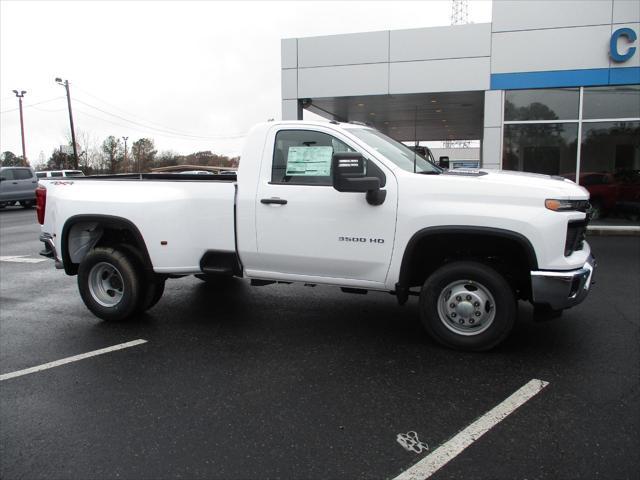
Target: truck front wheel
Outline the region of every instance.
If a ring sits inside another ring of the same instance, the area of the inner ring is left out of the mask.
[[[100,247],[94,249],[87,254],[80,264],[78,271],[78,285],[81,297],[88,309],[99,318],[109,321],[119,321],[127,319],[134,314],[141,299],[142,289],[140,272],[135,268],[135,263],[124,253],[112,248],[104,248]]]
[[[447,346],[463,350],[481,351],[491,349],[505,339],[513,327],[517,311],[517,305],[513,290],[502,275],[492,268],[479,262],[471,261],[461,261],[444,265],[428,277],[423,286],[420,296],[420,309],[421,319],[428,333],[437,341]]]

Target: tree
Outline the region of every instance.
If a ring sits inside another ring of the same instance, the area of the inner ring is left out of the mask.
[[[121,159],[119,155],[119,151],[121,150],[121,144],[120,139],[117,139],[113,136],[108,136],[104,141],[101,148],[107,158],[107,163],[110,173],[117,173],[120,165]]]
[[[1,164],[3,166],[18,166],[22,165],[22,161],[21,157],[15,155],[12,151],[6,151],[1,154],[2,159]]]
[[[237,167],[237,163],[238,158],[230,158],[224,155],[215,154],[210,151],[200,151],[184,156],[184,161],[179,163],[183,163],[191,165],[197,165],[217,167]]]
[[[154,167],[162,167],[178,165],[179,161],[181,157],[174,152],[169,150],[170,151],[164,151],[157,155],[154,160]]]
[[[152,166],[157,150],[155,150],[153,139],[141,138],[133,143],[131,150],[134,159],[136,163],[137,169],[140,172],[149,171]]]
[[[73,156],[69,154],[65,153],[60,150],[56,149],[52,153],[46,165],[47,169],[52,170],[69,169],[74,165]]]

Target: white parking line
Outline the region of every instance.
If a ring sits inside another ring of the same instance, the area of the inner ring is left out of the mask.
[[[397,476],[394,480],[422,480],[428,478],[445,465],[501,421],[547,386],[548,382],[536,379],[532,379],[502,402],[479,418],[420,461],[404,472]]]
[[[41,371],[88,358],[123,349],[146,343],[148,341],[141,339],[136,340],[89,352],[65,358],[33,367],[5,374],[0,375],[0,381],[6,380],[17,377]]]
[[[8,262],[21,263],[38,263],[47,261],[47,258],[31,258],[25,255],[19,256],[0,256],[0,261]]]

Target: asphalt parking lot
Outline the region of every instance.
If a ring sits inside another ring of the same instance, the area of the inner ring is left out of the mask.
[[[108,324],[92,316],[80,301],[74,278],[54,269],[52,261],[39,261],[38,227],[34,211],[10,207],[0,212],[0,375],[142,338],[145,343],[0,382],[0,477],[4,479],[157,478],[395,478],[534,378],[550,384],[431,476],[435,479],[637,478],[640,465],[640,242],[637,237],[591,237],[590,242],[598,260],[597,284],[585,303],[565,313],[562,319],[544,323],[532,322],[531,309],[522,303],[517,328],[505,343],[490,353],[462,353],[442,348],[427,337],[419,323],[416,299],[401,308],[390,294],[348,295],[329,287],[278,286],[252,287],[240,280],[216,289],[192,277],[169,281],[163,299],[151,310],[130,323]],[[403,449],[396,437],[414,430],[429,449],[418,453]]]

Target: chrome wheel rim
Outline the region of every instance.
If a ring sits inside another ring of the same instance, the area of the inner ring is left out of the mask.
[[[122,276],[118,269],[111,264],[104,262],[100,262],[93,266],[89,273],[89,289],[92,297],[96,302],[105,307],[114,307],[120,302],[123,296],[124,284]]]
[[[490,290],[480,283],[472,280],[458,280],[447,285],[441,292],[438,299],[438,313],[440,320],[446,328],[457,334],[467,336],[477,335],[487,330],[493,322],[495,317],[495,302]]]

